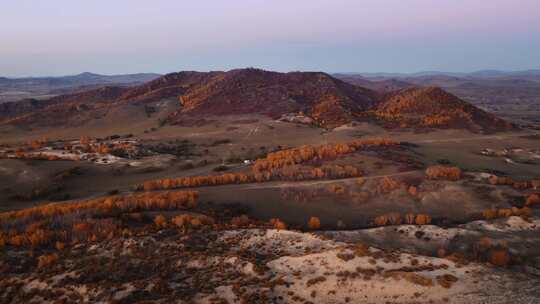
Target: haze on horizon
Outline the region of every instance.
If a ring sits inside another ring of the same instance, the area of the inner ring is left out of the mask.
[[[415,72],[429,70],[464,72],[487,69],[518,70],[540,68],[540,2],[536,0],[438,0],[368,0],[364,1],[344,0],[307,0],[287,1],[241,0],[231,1],[117,0],[71,1],[65,0],[43,1],[18,0],[0,3],[0,75],[9,77],[66,75],[88,71],[105,74],[152,72],[164,73],[181,70],[224,70],[250,66],[279,71],[302,70],[319,70],[329,72]]]

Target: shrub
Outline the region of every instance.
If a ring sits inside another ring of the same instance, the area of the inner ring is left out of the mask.
[[[489,178],[489,182],[493,185],[513,185],[514,183],[514,182],[511,178],[505,177],[498,177],[494,175]]]
[[[39,257],[38,258],[38,268],[40,269],[45,268],[51,265],[57,261],[59,257],[58,254],[54,253],[55,254],[43,255]]]
[[[335,194],[339,194],[340,195],[345,193],[345,187],[342,185],[336,185],[334,184],[327,187],[328,191]]]
[[[162,215],[157,215],[154,219],[154,221],[155,225],[159,228],[166,228],[167,224],[167,219]]]
[[[430,216],[422,214],[420,214],[416,216],[415,223],[418,225],[430,225],[432,220]]]
[[[447,180],[456,181],[460,179],[462,174],[462,170],[456,167],[450,167],[438,165],[434,165],[436,166],[431,166],[426,169],[426,174],[429,179],[442,180]]]
[[[65,244],[62,242],[58,242],[58,240],[55,244],[55,248],[60,251],[64,249],[65,248]]]
[[[482,216],[486,219],[493,219],[497,217],[498,213],[496,209],[487,209],[482,212]]]
[[[384,215],[383,215],[376,217],[374,220],[374,224],[378,226],[384,226],[388,224],[389,220],[388,221],[388,216]]]
[[[520,208],[514,207],[512,207],[512,213],[517,216],[519,216],[528,217],[532,215],[532,209],[527,207]]]
[[[410,186],[407,191],[408,191],[409,194],[414,197],[418,197],[418,191],[417,187],[413,186]]]
[[[195,228],[197,228],[203,225],[203,223],[201,219],[197,217],[195,217],[190,220],[190,225]]]
[[[509,217],[513,215],[513,213],[511,209],[499,209],[497,213],[498,216],[501,217]]]
[[[536,193],[529,195],[526,200],[526,206],[539,205],[540,205],[540,194]]]
[[[172,219],[172,223],[176,225],[177,227],[182,228],[188,224],[190,222],[191,218],[189,215],[178,215]]]
[[[307,224],[309,229],[314,230],[319,229],[321,225],[320,219],[317,217],[311,217],[308,222],[308,224]]]
[[[238,227],[244,227],[249,225],[250,221],[249,217],[245,214],[238,217],[233,217],[231,220],[231,225]]]
[[[385,176],[385,177],[379,180],[376,191],[378,193],[388,193],[398,189],[401,188],[402,184],[396,180],[391,177]]]
[[[490,251],[489,258],[489,262],[495,266],[504,267],[508,266],[511,260],[510,255],[507,249],[493,249]]]
[[[287,225],[284,222],[277,218],[272,218],[274,219],[270,219],[269,224],[275,229],[281,230],[285,230],[287,229]]]

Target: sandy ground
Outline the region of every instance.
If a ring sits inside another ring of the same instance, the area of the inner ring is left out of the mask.
[[[25,285],[13,300],[24,298],[52,304],[52,299],[42,298],[46,291],[59,295],[54,300],[66,298],[77,299],[81,302],[108,302],[112,300],[124,303],[147,299],[165,303],[397,303],[509,303],[526,304],[539,302],[538,278],[529,274],[503,268],[497,268],[475,263],[462,264],[445,259],[396,250],[383,250],[353,242],[345,242],[308,233],[272,230],[241,230],[236,230],[186,236],[170,236],[165,238],[155,235],[133,238],[121,238],[108,242],[76,248],[51,270],[54,275],[36,273],[26,276],[13,276],[3,281],[12,285],[19,281]],[[72,264],[72,260],[84,255],[87,262],[97,258],[106,264],[121,263],[126,270],[115,269],[122,284],[115,283],[112,277],[104,280],[113,282],[106,284],[85,283],[83,276],[89,275],[83,260]],[[159,280],[159,289],[156,273],[129,273],[128,263],[141,263],[146,259],[149,264],[170,265],[166,280]],[[205,249],[196,249],[206,237],[212,240]],[[9,288],[0,292],[0,298],[9,294]]]

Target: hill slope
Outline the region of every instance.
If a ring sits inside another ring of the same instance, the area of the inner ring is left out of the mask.
[[[177,114],[211,114],[215,115],[259,113],[275,116],[293,112],[302,112],[311,117],[321,126],[330,127],[349,122],[353,119],[354,114],[366,110],[375,104],[377,99],[375,92],[348,84],[323,73],[307,72],[277,73],[254,69],[242,69],[216,75],[206,82],[200,83],[179,97],[183,107]]]
[[[327,128],[332,128],[352,121],[369,113],[389,127],[465,128],[477,132],[483,131],[492,132],[511,129],[512,125],[436,87],[410,88],[383,95],[374,91],[347,83],[324,73],[316,72],[301,72],[281,73],[252,69],[240,69],[226,72],[179,72],[166,75],[141,85],[130,87],[108,87],[59,96],[43,101],[32,100],[20,103],[5,104],[0,106],[0,122],[30,126],[70,126],[112,113],[125,113],[127,108],[141,112],[149,110],[148,119],[153,110],[159,110],[161,101],[168,100],[167,112],[159,115],[172,124],[184,124],[191,119],[212,116],[243,114],[262,114],[276,118],[288,113],[300,113],[311,118],[315,124]]]
[[[373,91],[348,84],[323,73],[307,73],[301,72],[281,73],[252,69],[243,69],[226,72],[182,72],[169,74],[144,84],[128,88],[109,87],[75,94],[64,95],[33,104],[18,110],[15,104],[9,105],[0,110],[0,117],[5,119],[14,115],[20,115],[15,119],[6,120],[11,123],[46,125],[48,120],[55,118],[55,124],[74,118],[68,114],[77,111],[77,119],[87,120],[82,116],[85,112],[92,117],[92,111],[105,105],[109,107],[119,107],[136,104],[143,105],[154,103],[169,98],[178,99],[178,109],[169,119],[173,124],[188,116],[207,115],[248,114],[254,113],[271,115],[275,117],[292,112],[302,112],[312,117],[317,124],[326,127],[333,127],[351,121],[355,114],[372,107],[377,102],[377,94]]]
[[[377,118],[392,126],[411,127],[459,128],[465,128],[477,132],[483,131],[490,132],[509,130],[513,128],[511,124],[466,102],[451,94],[437,87],[426,87],[424,88],[411,88],[398,91],[389,95],[376,107],[374,112]]]

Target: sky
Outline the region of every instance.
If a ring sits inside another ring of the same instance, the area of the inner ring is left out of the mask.
[[[408,72],[431,71],[466,72],[488,69],[513,70],[540,69],[540,0],[196,0],[93,0],[85,1],[63,0],[6,0],[0,2],[0,76],[12,77],[69,75],[86,71],[105,74],[117,74],[147,72],[165,73],[183,70],[227,70],[235,68],[254,67],[279,71],[307,70],[331,72]]]

